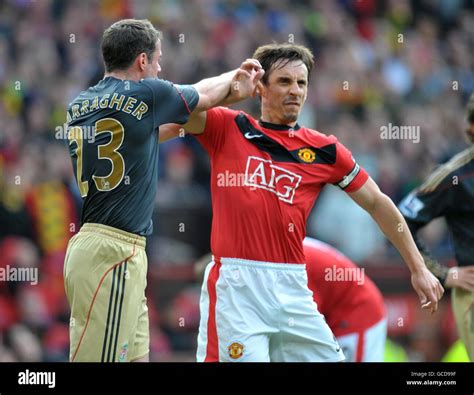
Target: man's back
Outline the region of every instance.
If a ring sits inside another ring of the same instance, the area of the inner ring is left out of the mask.
[[[363,270],[336,249],[321,241],[305,237],[304,248],[306,259],[306,268],[308,275],[308,286],[313,292],[313,297],[318,306],[318,310],[323,314],[334,333],[338,336],[353,332],[362,328],[368,328],[380,321],[385,316],[385,309],[382,295],[376,286]]]
[[[160,124],[171,122],[184,122],[190,109],[186,99],[191,102],[197,102],[197,95],[189,89],[184,91],[186,98],[170,83],[156,79],[148,79],[137,82],[106,77],[96,85],[81,93],[69,106],[67,116],[69,128],[69,147],[80,192],[84,200],[81,223],[99,223],[137,234],[146,235],[152,231],[151,218],[157,185],[158,145],[157,129]]]

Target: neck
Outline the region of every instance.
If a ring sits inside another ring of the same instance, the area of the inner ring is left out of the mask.
[[[278,117],[274,117],[269,114],[267,114],[262,111],[261,121],[265,122],[270,123],[278,125],[282,125],[290,127],[294,127],[297,123],[297,120],[293,121],[286,121]]]
[[[107,72],[104,74],[104,78],[109,77],[113,77],[122,80],[127,80],[139,82],[142,78],[138,72],[129,70],[125,70],[121,71],[115,70],[116,71]]]

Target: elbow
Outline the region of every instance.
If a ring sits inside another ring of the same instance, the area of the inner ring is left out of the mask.
[[[366,212],[372,216],[374,216],[376,213],[376,205],[375,201],[368,204],[363,207]]]
[[[194,111],[197,112],[199,112],[206,111],[212,107],[211,99],[210,99],[208,95],[204,94],[200,94],[199,100],[197,105]]]
[[[389,197],[379,190],[377,194],[368,202],[367,203],[366,207],[364,207],[367,212],[372,216],[376,216],[378,212],[384,208],[387,204],[392,205],[394,205]]]

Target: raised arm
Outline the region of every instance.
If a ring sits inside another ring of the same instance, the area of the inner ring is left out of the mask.
[[[352,199],[360,206],[369,213],[379,226],[382,231],[397,249],[407,265],[411,273],[411,279],[412,285],[419,297],[423,309],[430,309],[432,313],[436,311],[438,307],[438,302],[444,293],[444,289],[436,278],[427,268],[421,255],[416,246],[407,224],[402,215],[389,197],[380,191],[376,183],[370,177],[365,184],[357,191],[349,194]]]
[[[220,75],[220,76],[204,79],[194,85],[200,96],[199,102],[194,112],[200,112],[205,111],[217,105],[227,105],[244,99],[252,95],[256,87],[256,83],[260,80],[264,72],[259,62],[254,59],[248,59],[241,64],[240,68],[231,71]]]
[[[161,143],[176,137],[182,136],[186,133],[199,134],[203,133],[206,123],[206,112],[209,108],[217,106],[228,105],[245,99],[254,95],[258,81],[262,78],[264,72],[259,62],[254,59],[248,59],[241,64],[240,68],[216,77],[205,79],[194,85],[200,96],[198,104],[196,108],[191,114],[187,123],[183,125],[175,124],[166,124],[160,126],[159,141]]]

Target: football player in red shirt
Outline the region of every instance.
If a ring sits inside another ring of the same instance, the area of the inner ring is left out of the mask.
[[[270,44],[258,48],[252,57],[259,61],[265,73],[257,88],[261,101],[261,119],[257,120],[242,112],[220,107],[196,114],[183,128],[195,135],[211,157],[211,185],[213,214],[211,249],[214,256],[205,273],[200,304],[201,313],[197,357],[197,361],[340,361],[345,359],[323,316],[317,310],[307,283],[303,245],[307,218],[322,188],[327,184],[337,185],[371,215],[402,256],[412,273],[411,280],[423,308],[436,311],[444,290],[439,282],[426,267],[401,214],[393,203],[355,161],[350,152],[336,138],[299,125],[297,119],[307,96],[309,76],[313,65],[312,54],[306,47],[288,44]],[[177,135],[180,125],[160,129],[164,139],[169,132]],[[243,84],[235,86],[234,90],[253,88],[247,77]]]
[[[308,286],[313,293],[313,298],[317,305],[318,311],[323,315],[341,347],[348,362],[382,362],[383,360],[387,328],[386,313],[382,294],[371,280],[365,273],[364,269],[359,267],[336,249],[318,240],[306,237],[303,243],[306,260],[306,269],[308,277]]]

